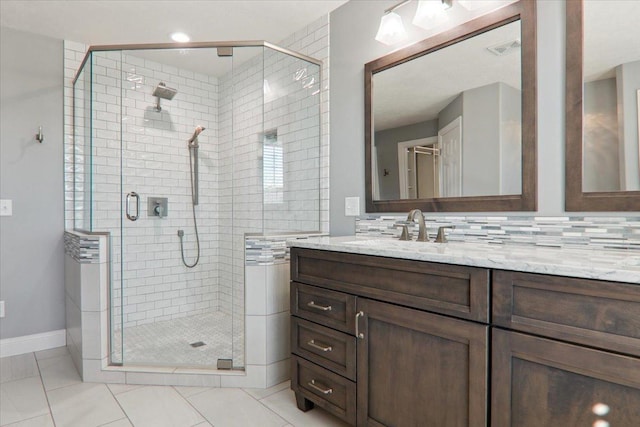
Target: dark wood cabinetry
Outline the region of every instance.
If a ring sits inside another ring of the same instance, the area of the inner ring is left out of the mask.
[[[493,323],[508,330],[493,328],[491,375],[492,395],[491,402],[491,427],[586,426],[637,427],[640,423],[640,315],[640,285],[506,271],[493,271]]]
[[[292,385],[300,409],[307,410],[316,404],[352,424],[362,426],[425,426],[444,427],[485,426],[487,413],[488,325],[467,320],[488,321],[489,273],[486,269],[294,248],[291,255],[292,369]]]
[[[351,424],[361,426],[479,427],[588,426],[635,427],[640,426],[640,285],[497,270],[298,248],[291,248],[292,384],[300,410],[309,410],[315,403]]]
[[[640,423],[640,359],[632,357],[510,331],[496,329],[493,334],[492,379],[492,427],[587,426],[637,427]]]
[[[463,427],[484,426],[486,422],[487,358],[487,338],[488,326],[368,299],[358,299],[357,309],[364,313],[359,331],[363,334],[363,339],[358,340],[357,381],[358,425],[369,426],[452,426]]]

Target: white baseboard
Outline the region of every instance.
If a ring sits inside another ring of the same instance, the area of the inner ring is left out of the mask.
[[[66,345],[66,330],[64,329],[59,330],[30,335],[4,339],[0,339],[0,357],[4,357],[22,354],[44,350],[60,347]]]

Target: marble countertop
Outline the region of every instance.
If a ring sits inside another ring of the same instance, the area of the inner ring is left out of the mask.
[[[640,251],[626,250],[618,250],[559,248],[532,246],[486,244],[471,242],[450,242],[443,244],[427,242],[401,241],[394,239],[374,239],[370,237],[345,236],[341,237],[320,237],[287,241],[288,246],[360,254],[471,266],[573,277],[595,279],[640,284]]]

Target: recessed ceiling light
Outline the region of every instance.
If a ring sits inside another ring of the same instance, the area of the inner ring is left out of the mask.
[[[190,41],[190,37],[186,34],[181,32],[176,32],[171,34],[171,37],[173,41],[180,43],[185,43]]]

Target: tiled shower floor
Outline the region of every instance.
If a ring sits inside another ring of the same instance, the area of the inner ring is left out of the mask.
[[[124,328],[124,348],[123,361],[124,365],[151,365],[191,367],[216,368],[218,359],[232,359],[232,316],[221,312],[214,312],[176,319]],[[114,361],[119,359],[121,340],[121,330],[114,332],[114,347],[116,354]],[[237,358],[233,361],[235,367],[242,366],[244,361]],[[236,345],[242,344],[242,333],[234,340]],[[206,345],[196,347],[189,345],[198,342],[202,342]]]

